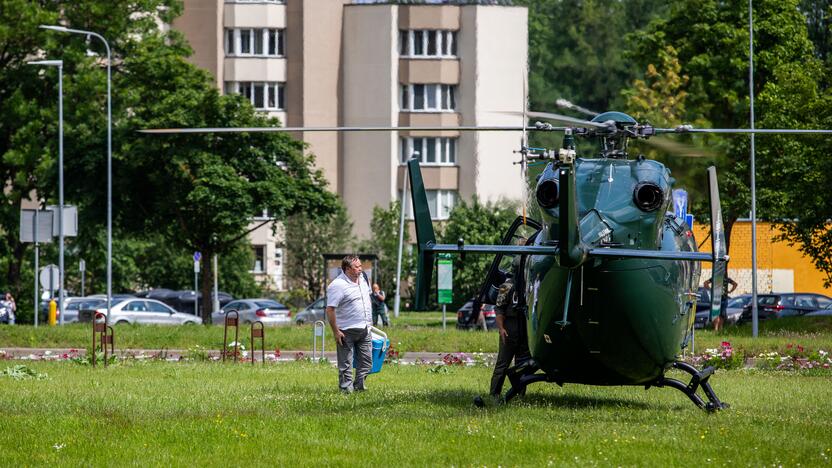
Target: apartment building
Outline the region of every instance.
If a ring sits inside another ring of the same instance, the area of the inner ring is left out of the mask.
[[[195,51],[191,61],[212,73],[219,89],[248,97],[256,108],[280,119],[288,127],[358,126],[521,126],[527,58],[527,9],[510,5],[508,0],[461,1],[457,0],[393,1],[303,0],[185,0],[184,13],[172,26],[184,33]],[[459,200],[478,196],[481,200],[518,199],[523,195],[519,169],[514,163],[521,136],[518,132],[462,132],[449,130],[404,132],[305,132],[295,136],[305,140],[334,192],[342,197],[354,222],[357,236],[368,237],[373,206],[385,206],[402,195],[404,161],[416,153],[420,156],[432,217],[441,222]],[[278,288],[282,287],[281,240],[262,227],[250,236],[256,257],[262,259],[252,270],[258,277],[271,279]]]

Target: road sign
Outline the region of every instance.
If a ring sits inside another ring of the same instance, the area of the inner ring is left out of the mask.
[[[72,205],[64,205],[63,216],[63,225],[64,223],[63,233],[65,237],[76,237],[78,229],[78,211],[76,206]],[[52,235],[55,237],[59,236],[60,224],[58,219],[59,215],[59,207],[55,205],[50,205],[45,208],[52,212]]]
[[[688,196],[687,192],[683,189],[674,189],[672,192],[673,205],[674,209],[674,214],[678,217],[684,219],[687,213],[688,201]]]
[[[438,300],[439,304],[449,304],[453,301],[452,290],[452,256],[449,254],[439,254],[437,272],[437,278]]]
[[[200,271],[200,262],[197,260],[195,260],[194,263],[194,271],[195,273],[199,273]]]
[[[199,251],[195,251],[193,256],[194,262],[199,262],[201,258],[201,254]]]
[[[20,237],[20,242],[27,243],[48,243],[52,242],[53,212],[46,210],[22,209],[20,213],[20,227],[19,231]],[[37,229],[35,229],[35,219],[37,219]]]
[[[81,259],[79,262],[79,271],[84,272],[85,270],[85,260]]]
[[[45,289],[52,291],[59,285],[60,273],[58,266],[54,265],[48,265],[40,270],[39,277],[40,285]]]

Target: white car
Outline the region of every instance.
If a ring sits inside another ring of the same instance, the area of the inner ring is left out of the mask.
[[[201,323],[200,319],[192,314],[178,312],[169,306],[157,300],[141,298],[131,298],[129,299],[113,300],[111,307],[111,313],[108,322],[115,325],[126,324],[141,324],[174,325],[197,324]],[[79,322],[90,322],[99,313],[107,315],[106,305],[104,308],[88,309],[79,310]]]

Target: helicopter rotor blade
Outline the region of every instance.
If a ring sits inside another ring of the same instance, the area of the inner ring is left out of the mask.
[[[598,113],[575,104],[570,101],[563,98],[559,98],[554,102],[557,106],[562,108],[571,110],[593,117],[594,117],[600,114]]]
[[[225,127],[203,128],[167,128],[138,130],[139,133],[150,134],[192,134],[215,133],[257,133],[302,132],[375,132],[408,131],[537,131],[542,130],[563,131],[566,127],[550,127],[542,128],[538,126],[457,126],[421,127],[403,126],[379,127],[369,126],[365,127]]]
[[[694,128],[689,125],[684,125],[673,128],[655,128],[656,134],[690,134],[694,133],[707,134],[832,134],[832,129],[754,129],[728,128],[722,128],[706,129]]]
[[[648,139],[647,138],[636,140],[665,152],[672,156],[685,157],[701,157],[712,158],[717,157],[715,153],[707,149],[697,147],[691,144],[675,141],[663,136],[659,136]]]
[[[590,127],[606,129],[610,127],[610,125],[606,123],[598,123],[554,113],[530,111],[526,114],[531,117],[546,119],[565,123],[569,123],[585,127]]]

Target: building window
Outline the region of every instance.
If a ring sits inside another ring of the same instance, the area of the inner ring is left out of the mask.
[[[247,98],[257,110],[285,110],[285,83],[281,82],[225,82],[225,94],[239,94]]]
[[[445,220],[449,218],[451,212],[457,203],[458,198],[458,194],[456,190],[426,190],[427,201],[431,218],[434,220]],[[406,198],[408,219],[413,219],[413,211],[411,198],[408,193]],[[399,200],[402,200],[402,192],[399,190]]]
[[[456,85],[436,84],[409,84],[407,85],[401,85],[400,105],[402,110],[411,111],[452,111],[456,109]]]
[[[285,54],[285,29],[264,28],[247,29],[235,29],[227,28],[225,31],[225,51],[227,56],[283,57]]]
[[[261,273],[265,272],[265,245],[254,245],[252,246],[254,258],[254,262],[252,271],[256,273]]]
[[[457,35],[456,31],[444,30],[400,30],[399,41],[399,51],[401,56],[406,57],[457,57]]]
[[[456,152],[457,138],[439,137],[419,137],[417,138],[400,138],[400,160],[402,164],[406,163],[411,157],[415,157],[416,152],[419,156],[420,163],[424,165],[451,165],[456,164]]]

